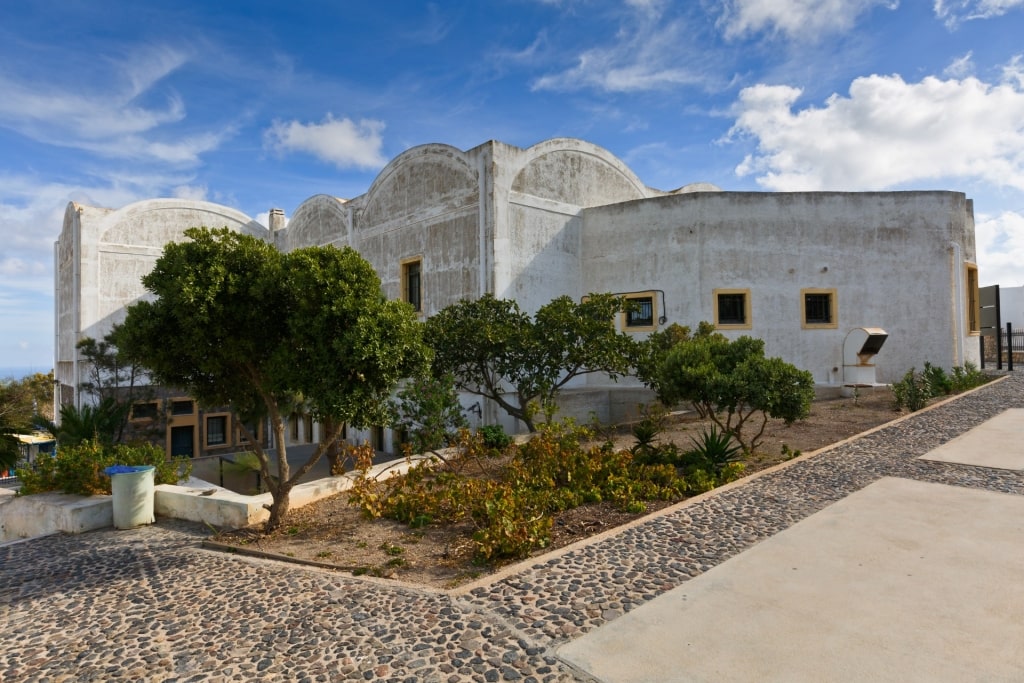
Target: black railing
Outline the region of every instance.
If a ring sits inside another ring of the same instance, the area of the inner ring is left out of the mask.
[[[1007,323],[1004,328],[997,329],[981,337],[981,347],[982,369],[989,363],[995,362],[997,369],[1003,369],[1004,362],[1007,369],[1013,371],[1015,363],[1024,363],[1024,330],[1014,329],[1012,323]]]

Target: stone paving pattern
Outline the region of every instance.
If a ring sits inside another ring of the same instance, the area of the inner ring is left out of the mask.
[[[131,531],[108,530],[73,536],[52,536],[0,547],[0,681],[422,681],[444,683],[464,681],[591,681],[587,674],[573,670],[554,655],[556,647],[627,612],[882,477],[893,476],[1024,495],[1024,473],[918,460],[919,456],[1008,408],[1024,407],[1024,377],[1017,375],[829,450],[767,474],[467,592],[419,590],[302,567],[226,555],[198,548],[206,528],[173,520]]]

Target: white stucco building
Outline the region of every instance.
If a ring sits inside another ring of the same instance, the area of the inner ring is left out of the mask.
[[[81,375],[73,343],[83,336],[101,337],[143,291],[139,278],[151,268],[163,245],[191,226],[227,227],[265,236],[284,251],[311,245],[350,245],[376,267],[387,296],[409,300],[426,316],[460,300],[488,293],[515,299],[530,313],[560,294],[578,299],[592,292],[616,292],[640,300],[640,313],[617,323],[640,336],[673,322],[693,326],[705,319],[729,336],[747,334],[765,339],[766,351],[811,372],[820,387],[843,385],[843,341],[854,327],[883,328],[890,336],[875,360],[879,382],[890,382],[926,360],[947,368],[979,359],[973,203],[961,193],[948,191],[763,193],[722,191],[708,184],[692,184],[670,192],[648,188],[621,160],[598,146],[576,139],[552,139],[524,149],[491,140],[466,152],[440,143],[414,147],[389,162],[362,196],[346,199],[317,194],[296,207],[286,228],[281,212],[272,213],[270,231],[230,208],[185,200],[148,200],[114,211],[70,204],[57,248],[57,375],[68,392]],[[617,412],[608,388],[621,392],[638,385],[588,376],[576,385],[575,413],[605,416]],[[503,419],[493,407],[485,407],[485,420]],[[635,407],[635,391],[625,400]]]

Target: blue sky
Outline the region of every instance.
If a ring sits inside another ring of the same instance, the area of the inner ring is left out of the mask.
[[[290,212],[317,192],[352,198],[364,192],[385,162],[411,146],[438,141],[467,149],[492,139],[524,147],[554,136],[581,137],[612,150],[651,187],[667,190],[702,180],[729,190],[860,190],[943,189],[963,191],[975,200],[981,285],[1024,286],[1024,0],[501,0],[449,2],[231,1],[35,0],[0,4],[0,366],[51,367],[53,350],[53,249],[67,201],[114,208],[153,196],[200,198],[233,206],[264,222],[271,206]]]

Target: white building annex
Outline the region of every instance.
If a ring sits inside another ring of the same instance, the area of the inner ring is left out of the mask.
[[[745,334],[765,339],[766,351],[811,372],[821,389],[838,388],[844,383],[843,343],[855,328],[883,328],[890,336],[874,360],[878,382],[896,382],[908,368],[928,362],[947,368],[979,359],[973,204],[963,193],[947,191],[877,192],[730,192],[702,183],[667,192],[649,188],[621,161],[606,150],[582,140],[558,138],[524,149],[491,140],[466,152],[440,143],[412,148],[390,161],[363,195],[348,200],[317,194],[296,207],[285,228],[283,212],[272,211],[269,231],[231,208],[187,200],[147,200],[116,210],[69,205],[56,249],[57,331],[56,371],[64,392],[73,392],[83,374],[74,343],[83,336],[102,337],[144,291],[138,279],[153,265],[163,246],[192,226],[227,227],[266,237],[284,251],[311,245],[351,245],[376,268],[387,296],[411,301],[426,317],[455,302],[487,293],[516,300],[529,313],[558,295],[580,298],[592,292],[616,292],[639,300],[640,312],[616,323],[639,336],[673,323],[694,326],[706,319],[731,338]],[[636,407],[639,384],[591,377],[582,378],[564,408],[582,417],[617,415],[623,406]],[[483,407],[487,422],[504,419],[492,405]]]

